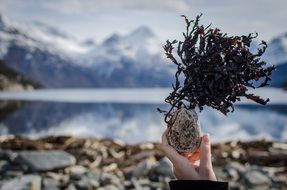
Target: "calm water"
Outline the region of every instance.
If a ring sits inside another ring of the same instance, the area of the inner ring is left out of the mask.
[[[169,89],[123,89],[113,90],[109,89],[101,90],[55,90],[35,92],[7,93],[0,93],[0,134],[15,134],[33,137],[65,134],[86,137],[116,138],[131,143],[136,143],[146,141],[159,141],[165,126],[162,115],[156,111],[156,107],[167,108],[167,105],[162,104],[164,98],[168,93]],[[245,102],[236,106],[236,111],[226,117],[217,111],[210,109],[206,109],[199,114],[203,131],[210,133],[214,141],[223,141],[235,139],[247,140],[256,139],[271,139],[281,141],[287,141],[287,114],[286,93],[279,91],[269,90],[262,93],[274,100],[267,106],[263,106],[252,104]]]

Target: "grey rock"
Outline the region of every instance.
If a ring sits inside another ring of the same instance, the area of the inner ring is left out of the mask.
[[[15,177],[22,176],[23,175],[23,171],[18,170],[20,171],[14,170],[9,170],[5,172],[5,176],[11,177]]]
[[[52,151],[23,151],[18,153],[18,157],[17,160],[20,164],[24,166],[28,166],[30,170],[35,171],[48,171],[56,169],[64,168],[68,166],[75,165],[76,161],[75,157],[68,153],[64,151],[56,150]]]
[[[225,170],[229,178],[230,177],[232,180],[237,181],[240,177],[240,176],[237,170],[231,167],[227,168],[225,168]]]
[[[136,190],[143,190],[143,187],[139,184],[138,180],[137,180],[134,178],[131,179],[133,185]]]
[[[147,175],[154,166],[155,168],[156,162],[154,157],[152,157],[147,159],[146,159],[142,161],[135,166],[133,170],[132,175],[133,176],[138,178],[138,177]]]
[[[81,176],[83,177],[79,180],[74,182],[74,184],[76,188],[76,189],[80,190],[84,190],[97,189],[99,186],[100,188],[100,182],[96,179],[89,178],[88,176]]]
[[[244,178],[248,185],[253,186],[269,186],[271,183],[271,179],[265,174],[260,171],[254,170],[250,170],[252,171],[248,171],[245,175]]]
[[[65,169],[65,173],[69,174],[73,174],[82,175],[86,173],[87,172],[87,168],[84,167],[80,165],[74,165],[76,166],[72,166]]]
[[[5,173],[8,169],[9,171],[10,166],[9,162],[5,160],[0,160],[0,174],[3,173]]]
[[[106,185],[106,186],[98,188],[97,190],[119,190],[119,188],[113,185]]]
[[[173,177],[174,176],[173,174],[172,165],[170,161],[165,157],[161,159],[157,164],[154,169],[154,172],[160,175],[165,176]]]
[[[67,187],[67,188],[64,189],[66,190],[78,190],[76,188],[73,184],[69,184]]]
[[[36,175],[25,175],[20,177],[19,177],[11,179],[12,180],[4,181],[0,189],[3,190],[41,190],[41,177]]]
[[[83,176],[80,180],[74,183],[77,190],[92,190],[92,188],[90,184],[89,185],[89,181],[87,177]]]
[[[44,178],[43,181],[43,190],[60,190],[60,182],[56,180],[49,178]]]
[[[230,162],[227,166],[227,168],[232,168],[236,170],[241,174],[244,174],[246,171],[246,167],[242,164],[238,162]]]
[[[89,179],[93,179],[99,181],[100,181],[101,175],[102,175],[100,170],[94,170],[90,171],[90,169],[86,175]]]
[[[1,160],[14,161],[17,156],[17,153],[14,152],[10,150],[0,150],[0,158]]]
[[[109,185],[113,184],[111,185],[121,186],[121,181],[117,176],[110,173],[103,172],[101,175],[100,180],[100,184],[103,186]]]
[[[228,180],[228,177],[226,172],[224,172],[224,169],[222,167],[214,166],[214,169],[213,167],[216,177],[218,178],[216,179],[220,181],[224,181]]]

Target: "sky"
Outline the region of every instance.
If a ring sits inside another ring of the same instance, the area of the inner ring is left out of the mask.
[[[183,19],[179,16],[183,14],[192,19],[200,13],[204,13],[201,20],[203,24],[208,24],[212,23],[212,27],[217,27],[230,35],[240,35],[255,32],[259,32],[259,39],[268,41],[277,36],[287,32],[287,25],[286,23],[287,13],[286,9],[287,5],[287,0],[202,0],[0,0],[0,13],[9,18],[20,22],[31,23],[36,21],[45,23],[54,26],[63,31],[81,40],[91,38],[97,41],[101,41],[112,34],[116,33],[124,35],[141,26],[147,26],[163,41],[167,40],[180,39],[181,35],[185,28]]]

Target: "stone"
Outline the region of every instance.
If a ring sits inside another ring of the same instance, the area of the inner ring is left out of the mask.
[[[41,150],[43,151],[22,151],[18,153],[17,161],[22,165],[27,166],[32,171],[47,171],[64,168],[75,164],[77,162],[76,161],[75,157],[68,153],[64,151],[56,150],[51,151],[47,151]]]
[[[76,166],[71,166],[65,169],[65,173],[69,174],[73,174],[82,175],[86,173],[87,172],[87,168],[84,167],[80,165],[74,165]]]
[[[62,179],[63,175],[59,174],[60,173],[51,172],[47,172],[46,175],[46,177],[59,181]]]
[[[93,179],[99,181],[100,181],[101,175],[102,175],[100,170],[93,170],[91,171],[90,169],[86,175],[88,178]]]
[[[250,170],[252,171],[248,171],[245,175],[244,178],[248,185],[249,184],[251,186],[269,186],[271,183],[271,179],[265,174],[259,171],[255,170]]]
[[[154,172],[159,175],[173,177],[174,175],[173,176],[172,163],[165,157],[161,159],[157,164],[154,169]]]
[[[65,189],[66,190],[77,190],[75,186],[73,184],[69,184]]]
[[[15,177],[22,176],[24,172],[20,170],[19,171],[15,170],[16,171],[12,170],[9,170],[5,172],[5,176],[11,177]]]
[[[156,162],[154,157],[152,157],[147,159],[146,159],[140,162],[133,168],[132,175],[133,176],[138,178],[139,177],[147,175],[151,169],[155,166]]]
[[[238,162],[230,162],[229,164],[228,162],[227,168],[232,168],[236,170],[241,174],[244,174],[246,171],[246,167],[242,164]]]
[[[77,190],[88,190],[92,189],[91,184],[90,186],[89,181],[87,177],[83,176],[80,180],[74,183]]]
[[[226,172],[224,172],[222,167],[214,166],[213,168],[215,175],[217,178],[217,180],[222,181],[224,181],[228,180],[228,176],[227,176]]]
[[[60,190],[60,182],[56,180],[49,178],[44,178],[43,181],[43,190]]]
[[[235,181],[237,181],[240,177],[240,176],[237,170],[231,167],[227,168],[225,168],[226,174],[227,172],[228,177]]]
[[[10,166],[9,162],[5,160],[0,160],[0,174],[4,173],[9,170]]]
[[[181,108],[177,110],[173,114],[168,124],[169,129],[167,135],[167,139],[169,144],[176,150],[181,153],[192,153],[196,151],[199,147],[201,142],[201,129],[199,119],[197,114],[195,110],[189,109]]]
[[[17,153],[14,152],[10,150],[0,150],[0,159],[3,160],[11,161],[13,162],[17,156]]]
[[[278,149],[287,150],[287,144],[285,143],[274,142],[272,145],[272,147]]]
[[[119,190],[119,188],[113,185],[106,185],[106,186],[98,188],[97,190]]]
[[[0,189],[3,190],[37,190],[41,190],[41,177],[37,175],[26,175],[19,177],[11,179],[12,180],[4,181]]]
[[[101,186],[112,185],[110,184],[114,185],[119,186],[121,185],[121,181],[120,180],[117,176],[110,173],[103,172],[102,174],[101,172],[100,181]]]

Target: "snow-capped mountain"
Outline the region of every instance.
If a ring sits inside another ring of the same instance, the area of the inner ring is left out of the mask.
[[[142,61],[149,61],[145,59],[155,56],[159,56],[162,55],[162,47],[161,43],[158,39],[150,29],[146,27],[140,27],[126,36],[122,36],[115,34],[108,38],[89,52],[90,61],[93,62],[98,58],[103,58],[108,59],[111,61],[119,61],[121,57],[125,57],[131,59]]]
[[[268,47],[264,56],[264,58],[269,64],[273,64],[277,66],[276,71],[272,74],[271,79],[272,77],[271,86],[276,87],[281,87],[287,84],[287,74],[286,76],[287,68],[287,33],[284,34],[280,35],[273,39],[268,43]]]
[[[99,80],[96,75],[89,70],[78,66],[73,59],[73,55],[83,53],[85,50],[83,45],[72,38],[62,34],[56,30],[43,25],[26,25],[17,23],[6,18],[0,17],[0,58],[6,63],[8,67],[41,84],[45,87],[52,87],[56,88],[63,87],[77,87],[81,86],[86,87],[100,86]]]
[[[32,50],[34,49],[38,49],[62,56],[68,57],[72,54],[83,53],[87,52],[88,48],[84,46],[79,42],[78,42],[73,38],[54,28],[38,22],[33,24],[28,25],[20,23],[15,22],[7,18],[0,15],[0,36],[1,40],[0,51],[0,55],[4,55],[11,44],[16,44],[19,46],[23,46],[28,47]]]
[[[163,51],[162,44],[155,34],[147,27],[141,27],[124,36],[121,36],[117,34],[112,35],[97,46],[92,49],[85,55],[84,54],[80,64],[96,68],[98,74],[106,79],[117,75],[117,73],[125,73],[125,82],[130,83],[134,75],[142,76],[140,80],[160,80],[156,85],[159,86],[163,85],[161,78],[166,79],[166,86],[170,80],[175,67],[166,60]]]
[[[97,45],[93,41],[79,42],[73,38],[54,28],[41,23],[36,23],[32,25],[19,24],[8,19],[1,17],[0,22],[0,59],[3,59],[8,66],[30,78],[42,84],[46,87],[60,88],[67,87],[141,87],[168,86],[171,81],[171,74],[168,67],[161,67],[165,64],[162,60],[163,54],[160,52],[162,49],[160,42],[152,32],[147,27],[142,27],[125,36],[114,35]]]
[[[81,87],[170,87],[173,80],[173,74],[176,67],[165,57],[161,42],[158,38],[149,28],[142,26],[126,35],[113,34],[102,42],[97,44],[92,39],[81,42],[55,28],[42,23],[24,24],[15,22],[0,16],[0,59],[3,59],[6,64],[14,70],[21,73],[31,79],[42,84],[44,87],[53,88]],[[268,63],[279,65],[277,71],[273,74],[271,85],[279,87],[287,81],[287,77],[285,75],[287,67],[287,35],[281,35],[270,42],[266,54],[265,59]]]
[[[287,33],[284,34],[279,36],[275,38],[268,43],[268,48],[265,55],[267,61],[271,63],[276,65],[285,64],[287,63]]]

